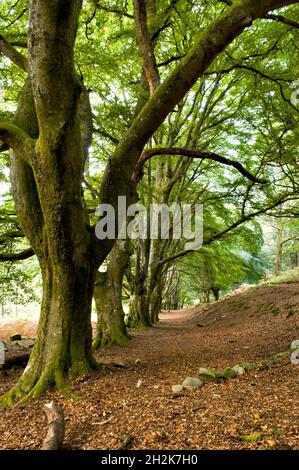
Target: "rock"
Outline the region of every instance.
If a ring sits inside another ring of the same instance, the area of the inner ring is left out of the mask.
[[[295,340],[291,343],[290,347],[291,349],[295,349],[299,348],[299,340]]]
[[[178,384],[174,385],[172,385],[172,393],[176,395],[178,395],[182,393],[183,389],[184,389],[182,385]]]
[[[22,335],[20,334],[15,334],[11,336],[10,335],[10,340],[13,341],[18,341],[22,340]]]
[[[203,385],[203,383],[199,378],[195,377],[187,377],[182,383],[182,387],[185,389],[191,390],[195,390],[199,388]]]
[[[201,381],[206,382],[213,381],[217,380],[216,372],[211,369],[205,368],[200,368],[199,371],[199,377]]]
[[[297,349],[296,350],[292,352],[290,360],[293,365],[298,365],[299,363],[299,348]]]
[[[245,368],[240,365],[236,365],[231,369],[236,372],[237,375],[243,375],[245,372]]]
[[[223,371],[220,375],[220,376],[225,378],[226,379],[231,378],[235,378],[237,374],[236,371],[229,367],[228,367],[223,370]]]
[[[135,362],[135,364],[139,364],[141,362],[140,359],[136,359]]]
[[[139,379],[136,385],[137,388],[140,388],[143,384],[143,383],[142,379]]]

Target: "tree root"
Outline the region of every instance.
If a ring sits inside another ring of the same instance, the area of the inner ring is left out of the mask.
[[[114,345],[117,346],[126,347],[130,338],[126,335],[122,333],[117,333],[119,334],[111,335],[107,335],[96,337],[93,342],[92,346],[92,350],[94,351],[99,348],[103,349],[106,348],[110,347]]]

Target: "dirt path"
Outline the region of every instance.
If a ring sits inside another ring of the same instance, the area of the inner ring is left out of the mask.
[[[290,365],[288,358],[277,367],[268,370],[252,371],[241,377],[223,383],[207,384],[198,390],[175,398],[171,395],[171,384],[179,383],[188,375],[197,376],[199,367],[209,366],[219,369],[246,361],[253,362],[287,349],[291,341],[299,338],[299,283],[257,287],[204,309],[199,307],[173,312],[162,312],[160,323],[153,328],[135,333],[127,348],[114,347],[98,354],[98,360],[103,364],[101,370],[75,383],[73,389],[76,399],[67,399],[51,391],[42,402],[55,398],[64,406],[66,420],[66,435],[64,447],[68,449],[114,449],[118,443],[117,437],[129,432],[133,439],[131,449],[222,449],[255,448],[299,449],[299,366]],[[36,449],[40,447],[45,432],[45,419],[38,403],[25,408],[1,411],[0,424],[0,448]],[[16,380],[20,370],[2,378],[1,391],[6,391]],[[240,435],[260,433],[262,438],[257,442],[244,442],[240,440]],[[142,386],[138,389],[136,385],[141,378]]]

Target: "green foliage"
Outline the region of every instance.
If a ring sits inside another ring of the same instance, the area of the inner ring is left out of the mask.
[[[0,263],[0,304],[4,305],[8,303],[17,304],[24,304],[40,300],[33,282],[36,277],[36,266],[35,268],[28,266],[24,269],[21,263]]]
[[[243,282],[255,283],[270,270],[273,257],[263,249],[262,220],[254,223],[250,214],[269,212],[275,216],[278,203],[298,196],[298,110],[290,103],[291,83],[299,77],[298,60],[299,41],[296,29],[276,21],[259,20],[226,48],[168,117],[148,143],[148,147],[171,146],[214,152],[241,163],[253,174],[267,179],[267,184],[259,185],[247,180],[234,169],[211,160],[190,160],[177,156],[157,156],[146,165],[144,178],[137,188],[140,200],[145,206],[157,202],[201,203],[204,207],[204,248],[175,262],[180,279],[180,299],[182,303],[192,303],[207,289],[215,287],[225,292]],[[90,94],[93,116],[93,139],[83,185],[85,201],[91,215],[91,223],[96,222],[93,213],[99,201],[98,191],[105,166],[109,162],[116,144],[127,130],[136,112],[137,103],[141,107],[149,96],[141,81],[142,70],[140,53],[136,45],[136,35],[132,2],[122,0],[84,1],[79,25],[75,51],[76,68]],[[188,52],[195,39],[226,7],[223,2],[212,0],[196,2],[158,0],[156,4],[156,13],[148,18],[148,27],[152,36],[158,70],[162,81]],[[0,190],[1,208],[0,253],[16,252],[27,247],[25,240],[7,235],[20,231],[13,204],[9,181],[8,154],[2,153],[0,159]],[[1,34],[23,55],[27,56],[28,0],[20,0],[12,3],[5,0],[0,5]],[[10,119],[17,104],[17,97],[25,79],[25,73],[8,59],[0,55],[0,119]],[[299,249],[299,242],[296,238],[299,221],[292,215],[286,224],[285,237],[293,237],[283,245],[284,266],[288,268]],[[154,249],[158,263],[183,251],[182,241],[156,243]],[[30,273],[22,273],[17,264],[13,278],[20,276],[20,285],[30,281]],[[295,21],[299,21],[298,7],[290,6],[284,14]],[[284,211],[290,214],[294,208],[291,203]],[[164,275],[172,265],[166,263]],[[7,268],[2,267],[4,279]],[[136,271],[133,261],[132,273]]]

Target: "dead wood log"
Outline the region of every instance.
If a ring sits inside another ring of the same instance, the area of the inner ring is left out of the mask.
[[[0,365],[0,369],[5,370],[12,368],[14,366],[20,366],[25,367],[28,361],[30,354],[31,353],[22,353],[24,354],[19,354],[15,356],[10,357],[6,359],[4,364]]]
[[[48,430],[47,435],[43,442],[41,450],[58,450],[63,442],[65,431],[65,426],[64,413],[62,407],[53,401],[43,405],[43,410],[46,415],[48,423]]]

